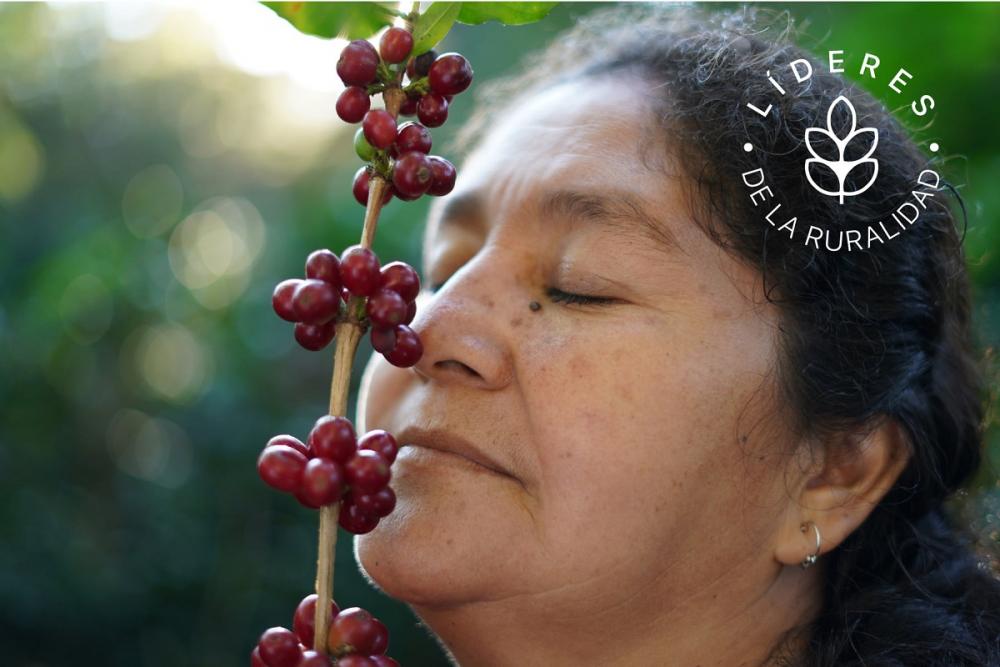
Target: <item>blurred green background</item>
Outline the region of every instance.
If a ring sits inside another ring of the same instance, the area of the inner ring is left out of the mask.
[[[283,431],[303,436],[326,407],[332,351],[311,354],[294,345],[290,326],[271,312],[270,293],[277,281],[301,274],[304,257],[316,247],[340,250],[359,239],[363,211],[349,192],[358,161],[351,148],[352,131],[333,112],[339,86],[334,69],[340,43],[304,37],[261,6],[188,2],[0,5],[0,484],[0,653],[3,665],[241,665],[263,628],[291,624],[291,612],[313,585],[317,516],[259,481],[254,461],[267,438]],[[934,94],[937,118],[919,137],[941,143],[949,178],[960,184],[969,212],[967,247],[975,283],[976,317],[984,350],[1000,341],[1000,71],[1000,5],[854,4],[789,6],[792,16],[809,21],[810,47],[844,49],[854,67],[867,49],[889,69],[905,66],[914,76],[911,89]],[[441,46],[470,57],[478,83],[515,70],[520,57],[601,4],[567,3],[538,24],[517,27],[457,25]],[[348,535],[340,532],[335,587],[341,606],[364,605],[391,628],[390,653],[405,665],[444,665],[443,654],[405,606],[377,593],[358,573]],[[418,264],[427,200],[387,206],[374,244],[380,258]],[[996,476],[1000,439],[992,428],[989,463],[976,486],[956,502],[982,541],[1000,542],[1000,484]],[[433,131],[438,154],[472,110],[472,95],[456,98],[448,124]],[[355,383],[371,350],[364,341],[355,366]],[[869,87],[897,109],[882,79]]]

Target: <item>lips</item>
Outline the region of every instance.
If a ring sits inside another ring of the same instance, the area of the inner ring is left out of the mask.
[[[426,429],[414,427],[408,427],[398,433],[397,438],[401,448],[410,445],[452,454],[462,457],[495,473],[515,479],[497,460],[468,441],[456,435],[440,429]]]

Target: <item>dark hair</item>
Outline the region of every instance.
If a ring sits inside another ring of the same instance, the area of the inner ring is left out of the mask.
[[[635,73],[655,94],[658,122],[699,196],[693,198],[696,224],[734,256],[759,268],[767,296],[781,311],[782,356],[777,375],[785,399],[794,409],[799,434],[815,436],[875,426],[888,417],[904,427],[912,456],[901,476],[861,526],[824,558],[826,571],[823,607],[817,619],[795,632],[809,636],[804,656],[782,656],[780,644],[771,660],[796,665],[1000,666],[1000,581],[975,554],[972,534],[949,515],[944,501],[970,481],[982,463],[984,384],[973,353],[968,286],[962,242],[947,196],[964,208],[956,190],[943,179],[918,221],[894,238],[870,249],[835,252],[813,248],[774,230],[751,203],[740,174],[762,166],[773,192],[804,222],[817,221],[829,229],[865,229],[873,221],[886,220],[913,188],[921,171],[932,165],[900,124],[880,102],[792,43],[792,24],[787,15],[776,30],[772,13],[747,9],[719,12],[655,5],[629,5],[587,14],[542,52],[525,58],[522,75],[486,85],[476,95],[478,110],[454,142],[467,147],[491,117],[514,99],[566,79]],[[836,97],[846,93],[856,109],[859,126],[878,128],[879,179],[846,207],[813,189],[803,176],[802,165],[810,155],[803,142],[806,127],[825,127],[827,110]],[[810,82],[777,99],[766,72],[789,85],[788,63],[803,57],[814,66]],[[746,103],[774,102],[775,111],[766,118],[747,111]]]

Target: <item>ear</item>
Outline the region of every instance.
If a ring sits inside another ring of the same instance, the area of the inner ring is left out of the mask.
[[[873,428],[840,434],[820,444],[824,452],[823,461],[801,473],[792,489],[794,502],[790,502],[783,518],[775,558],[784,564],[800,564],[807,555],[816,552],[816,533],[810,526],[804,533],[800,527],[803,522],[812,520],[819,528],[821,539],[820,556],[835,548],[857,529],[895,483],[911,458],[911,445],[904,429],[892,418],[883,418]]]

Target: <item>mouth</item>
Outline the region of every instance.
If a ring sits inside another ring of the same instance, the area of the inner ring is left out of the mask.
[[[453,434],[440,429],[425,429],[410,427],[400,432],[397,437],[402,452],[404,448],[413,447],[456,459],[463,464],[474,466],[480,471],[488,472],[517,480],[504,466],[491,455],[475,446],[471,442]]]

